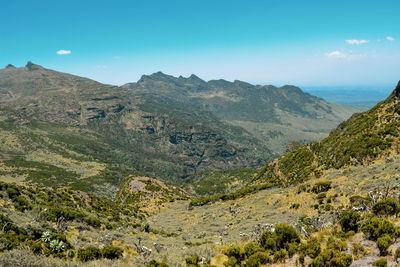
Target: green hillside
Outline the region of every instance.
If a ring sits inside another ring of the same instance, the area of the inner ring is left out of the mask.
[[[326,138],[319,142],[303,146],[277,159],[266,164],[259,174],[258,179],[263,180],[274,181],[284,185],[302,182],[313,177],[319,177],[323,171],[333,168],[337,169],[353,165],[367,165],[372,162],[378,160],[389,160],[399,156],[400,120],[400,82],[391,95],[384,101],[380,103],[370,110],[366,112],[355,114],[348,120],[342,123]]]
[[[30,62],[23,68],[10,67],[0,70],[0,152],[0,179],[9,182],[29,182],[49,186],[68,186],[109,196],[115,195],[120,181],[127,175],[132,173],[149,175],[175,183],[179,183],[204,171],[216,169],[254,168],[281,153],[288,141],[297,140],[304,142],[319,139],[346,117],[350,115],[355,109],[336,106],[304,93],[300,89],[289,86],[278,88],[270,86],[256,86],[236,81],[232,83],[223,80],[206,82],[193,75],[188,78],[177,78],[160,73],[142,77],[138,82],[120,87],[102,84],[92,80],[47,69]]]

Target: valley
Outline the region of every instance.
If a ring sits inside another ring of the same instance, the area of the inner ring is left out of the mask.
[[[243,82],[212,81],[206,82],[193,75],[188,78],[171,76],[160,73],[142,77],[138,82],[118,87],[100,84],[94,81],[45,69],[29,62],[25,68],[10,67],[0,71],[0,88],[6,97],[0,98],[0,203],[0,265],[9,266],[14,262],[23,266],[142,266],[151,267],[182,266],[198,267],[305,266],[372,266],[384,260],[388,266],[395,266],[399,250],[400,175],[399,123],[400,83],[387,99],[366,112],[350,114],[359,109],[333,104],[304,93],[297,87],[254,86]]]

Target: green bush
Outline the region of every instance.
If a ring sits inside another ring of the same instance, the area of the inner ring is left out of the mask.
[[[152,260],[146,264],[146,267],[169,267],[169,265],[165,263],[162,263],[161,261],[161,263],[155,260]]]
[[[390,216],[398,214],[400,211],[400,204],[394,198],[390,198],[390,197],[379,201],[375,204],[374,205],[372,209],[374,214],[378,215],[379,216]]]
[[[358,212],[354,211],[344,211],[341,216],[339,223],[341,226],[343,231],[346,232],[351,231],[358,232],[360,219],[361,219],[361,215]]]
[[[244,258],[244,252],[239,246],[235,245],[231,245],[225,250],[224,254],[230,258],[232,257],[236,259],[238,261],[236,262],[241,262]]]
[[[186,265],[188,267],[197,267],[200,261],[200,259],[198,255],[192,255],[192,256],[185,259]]]
[[[15,208],[20,211],[23,211],[32,209],[29,202],[26,198],[27,197],[21,196],[17,196],[12,199],[14,203]]]
[[[274,262],[278,262],[282,261],[288,256],[288,252],[284,249],[279,249],[281,250],[276,251],[273,256]]]
[[[320,242],[317,238],[313,237],[306,241],[308,242],[302,244],[300,250],[305,254],[311,258],[316,258],[321,252],[321,246]]]
[[[272,262],[272,260],[268,253],[266,252],[257,252],[252,255],[246,260],[246,267],[257,267],[261,265],[267,264]]]
[[[289,243],[287,246],[288,256],[291,257],[297,253],[299,248],[299,244],[295,243]]]
[[[376,243],[379,250],[381,256],[386,256],[388,253],[388,249],[393,243],[392,237],[387,234],[385,234],[383,235],[377,239]]]
[[[75,211],[71,209],[58,207],[50,207],[45,214],[47,220],[51,221],[55,221],[55,222],[61,219],[68,221],[76,220],[80,221],[85,215],[80,212]]]
[[[85,219],[85,222],[89,225],[96,228],[100,227],[101,223],[101,221],[97,218],[93,217],[89,217]]]
[[[347,247],[347,242],[343,240],[336,238],[331,237],[328,239],[327,248],[330,249],[339,251],[343,251],[347,250],[348,246]]]
[[[387,260],[386,258],[382,258],[373,262],[372,263],[373,266],[382,267],[387,267]]]
[[[123,255],[123,249],[113,246],[105,246],[105,247],[101,249],[101,254],[103,258],[110,259],[117,259],[122,257]]]
[[[270,249],[276,251],[282,249],[288,249],[288,244],[293,243],[300,243],[300,236],[295,228],[289,225],[285,224],[276,224],[274,232],[268,230],[263,232],[259,240],[261,246],[265,249]]]
[[[140,227],[142,232],[144,232],[148,233],[150,230],[150,224],[148,222],[144,221],[144,223],[143,221]]]
[[[349,267],[351,264],[353,260],[352,261],[352,256],[348,254],[329,249],[325,250],[311,262],[310,266],[313,267]]]
[[[234,257],[229,257],[227,261],[225,263],[224,261],[224,266],[231,267],[236,267],[241,265],[238,264],[238,260]]]
[[[389,234],[387,235],[392,236],[395,234],[395,227],[393,223],[383,218],[373,217],[371,219],[362,226],[361,230],[367,235],[368,239],[376,241],[378,238],[385,234]]]
[[[91,247],[83,248],[79,249],[77,252],[77,258],[81,261],[85,262],[98,259],[101,258],[101,251],[100,249],[96,247],[90,246]]]
[[[329,181],[325,181],[323,182],[319,182],[313,185],[312,189],[311,187],[311,192],[318,194],[324,192],[329,191],[331,188],[331,184],[333,184]]]
[[[244,252],[247,258],[248,257],[249,257],[254,254],[258,252],[262,252],[263,250],[263,248],[262,248],[258,245],[252,242],[248,243],[244,246]]]
[[[10,187],[9,186],[6,190],[7,193],[10,199],[14,199],[12,198],[16,197],[20,195],[20,193],[17,189]]]
[[[361,255],[365,255],[366,253],[366,249],[362,245],[358,243],[354,243],[352,249],[353,254],[357,256]]]

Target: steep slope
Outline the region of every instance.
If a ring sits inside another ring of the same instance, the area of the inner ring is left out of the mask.
[[[258,179],[273,181],[286,185],[301,182],[314,177],[319,177],[324,171],[332,168],[337,169],[353,165],[367,165],[375,161],[382,160],[390,161],[394,158],[399,157],[400,149],[399,143],[400,139],[400,81],[396,88],[388,98],[367,112],[355,114],[348,120],[339,125],[337,129],[332,132],[330,136],[318,142],[303,146],[291,152],[286,154],[280,158],[266,164],[259,174]]]
[[[274,152],[280,154],[284,152],[285,146],[289,141],[299,141],[304,143],[319,140],[327,135],[338,124],[360,109],[333,104],[303,92],[298,87],[292,86],[275,87],[271,86],[259,86],[240,81],[229,82],[225,80],[212,80],[207,82],[194,75],[187,78],[181,76],[177,78],[159,72],[151,75],[145,75],[136,83],[127,84],[122,87],[131,90],[140,95],[152,96],[165,101],[172,98],[180,103],[197,106],[204,110],[210,111],[218,117],[232,125],[240,126],[248,130]]]

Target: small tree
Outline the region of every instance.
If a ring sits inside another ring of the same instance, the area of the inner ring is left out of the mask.
[[[390,198],[386,198],[379,201],[374,205],[372,209],[374,214],[378,215],[379,216],[390,216],[397,215],[400,211],[400,206],[398,202],[393,198],[389,197]]]
[[[359,213],[355,211],[344,211],[339,222],[344,232],[355,231],[353,232],[358,232],[359,226],[359,222],[361,217]]]
[[[381,256],[386,256],[388,253],[388,249],[393,243],[392,237],[387,234],[384,234],[384,235],[379,238],[378,238],[376,243],[379,250]]]

